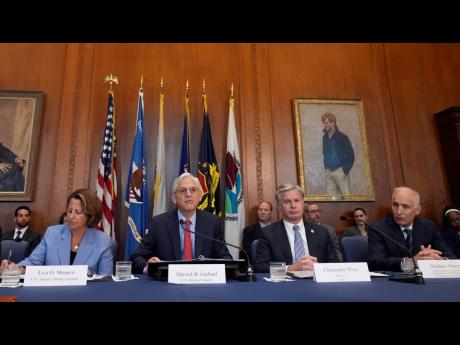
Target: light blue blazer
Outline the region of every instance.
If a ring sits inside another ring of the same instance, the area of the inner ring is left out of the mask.
[[[19,266],[38,265],[70,265],[71,231],[68,224],[49,226],[44,236],[40,243],[28,257],[18,263]],[[92,228],[88,228],[82,239],[73,264],[76,265],[87,265],[91,272],[103,275],[109,275],[113,273],[113,258],[111,248],[111,238],[103,232]]]

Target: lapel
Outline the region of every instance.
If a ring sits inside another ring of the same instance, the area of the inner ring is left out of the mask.
[[[182,259],[180,239],[179,226],[178,216],[178,212],[177,207],[176,209],[168,213],[168,221],[166,225],[168,234],[175,258],[177,261]],[[153,231],[158,231],[158,229],[153,229]]]
[[[424,244],[423,239],[423,229],[421,225],[421,221],[416,217],[414,220],[413,224],[412,233],[412,251],[413,255],[416,255],[421,245]]]
[[[315,235],[316,230],[313,227],[313,223],[310,222],[305,219],[303,219],[303,220],[307,242],[308,250],[310,256],[318,256],[313,249],[312,253],[312,249],[316,247],[312,244],[315,243],[317,238]]]
[[[258,238],[262,237],[262,228],[259,222],[255,225],[254,234],[254,239],[260,239]]]
[[[62,227],[61,232],[59,239],[60,239],[60,243],[58,243],[58,249],[57,247],[59,264],[62,265],[68,265],[70,262],[70,251],[71,233],[70,228],[66,225]]]
[[[287,261],[291,263],[292,264],[293,263],[293,259],[290,245],[288,237],[286,228],[285,228],[283,220],[280,220],[280,221],[276,223],[274,229],[277,232],[275,234],[279,241],[282,252],[284,257],[288,259]]]
[[[93,232],[92,228],[87,228],[87,229],[81,241],[73,264],[76,265],[80,265],[87,264],[88,260],[92,254],[94,250],[95,241],[96,241],[94,232]]]
[[[394,221],[393,216],[390,216],[389,221],[390,219],[391,226],[388,227],[390,231],[389,232],[391,233],[387,234],[404,246],[406,246],[406,242],[403,234],[399,225]],[[400,252],[401,256],[405,257],[408,253],[401,248],[399,246],[398,249]],[[414,230],[414,226],[413,228],[412,232]],[[413,246],[414,248],[414,243]]]
[[[24,241],[27,241],[28,243],[31,233],[31,232],[30,228],[27,228],[27,229],[22,237],[23,242]]]
[[[15,236],[16,232],[16,229],[13,230],[6,234],[5,235],[3,238],[5,240],[13,240]]]
[[[204,239],[203,237],[198,235],[197,237],[195,234],[195,256],[196,258],[197,254],[202,253],[203,243]],[[195,232],[202,234],[201,233],[201,229],[205,229],[202,217],[200,212],[196,211],[196,219]]]

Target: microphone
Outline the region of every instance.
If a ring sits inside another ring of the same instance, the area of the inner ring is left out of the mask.
[[[222,244],[241,250],[245,255],[247,260],[248,266],[247,268],[246,281],[250,282],[254,282],[256,281],[256,277],[253,270],[252,266],[250,262],[248,254],[244,248],[228,243],[224,241],[219,240],[210,236],[205,235],[185,228],[185,223],[183,219],[180,219],[179,223],[183,230],[213,241]]]
[[[361,220],[366,226],[375,231],[397,245],[407,253],[408,253],[414,264],[414,273],[407,275],[402,276],[396,275],[391,275],[389,280],[401,282],[411,283],[418,284],[425,284],[422,273],[419,268],[416,261],[413,256],[410,250],[405,246],[390,236],[386,234],[381,230],[363,220]],[[340,216],[340,220],[354,220],[354,218],[350,217]]]

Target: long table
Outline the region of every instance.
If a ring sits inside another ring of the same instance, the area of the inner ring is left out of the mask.
[[[460,301],[460,279],[426,279],[426,285],[416,285],[390,281],[385,277],[372,278],[372,282],[317,283],[309,279],[301,279],[276,283],[268,282],[262,278],[268,275],[257,274],[257,282],[242,282],[228,279],[227,284],[205,285],[180,285],[170,284],[165,281],[157,281],[143,275],[138,275],[139,279],[122,282],[109,281],[103,282],[88,282],[86,286],[62,287],[24,287],[12,288],[0,287],[0,296],[17,296],[17,302],[57,302],[61,301],[76,302],[221,302],[372,302],[393,302]]]

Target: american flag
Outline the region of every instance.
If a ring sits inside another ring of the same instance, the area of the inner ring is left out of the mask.
[[[117,183],[116,172],[117,168],[116,159],[115,115],[114,95],[110,90],[108,100],[108,112],[104,135],[102,151],[100,157],[99,168],[97,176],[97,182],[96,191],[97,195],[102,202],[103,210],[103,214],[99,229],[105,232],[115,241],[115,224],[117,200]]]

